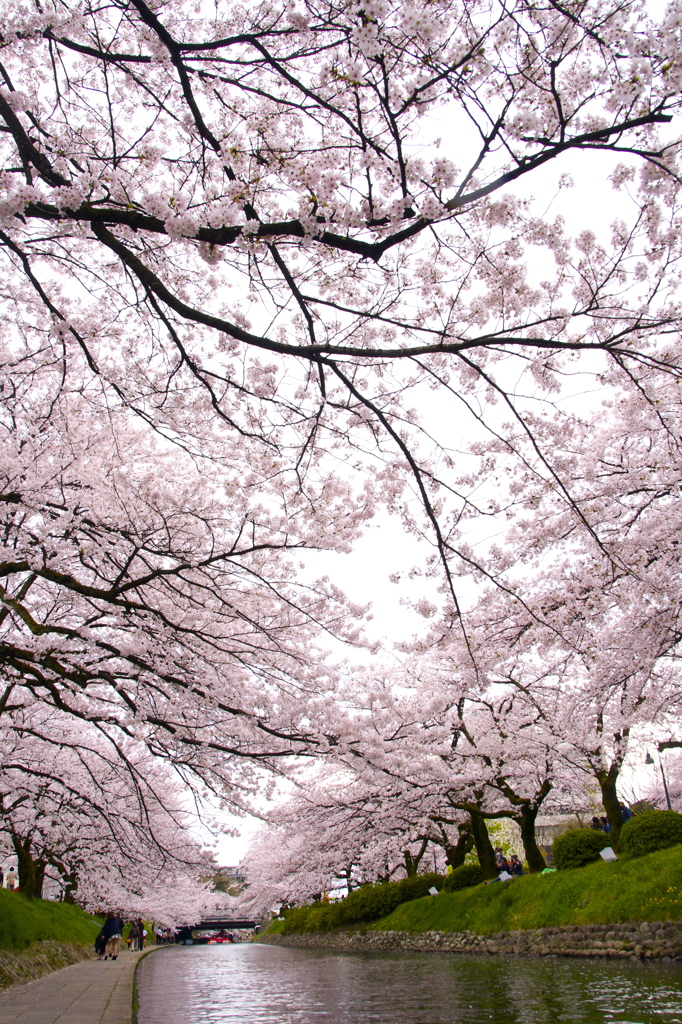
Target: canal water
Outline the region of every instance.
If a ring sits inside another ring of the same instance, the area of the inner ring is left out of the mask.
[[[425,1024],[464,1024],[484,1022],[499,1024],[605,1024],[682,1024],[682,970],[676,965],[549,958],[526,958],[418,953],[343,953],[305,950],[247,943],[231,945],[169,947],[143,959],[139,974],[140,1006],[138,1024]]]

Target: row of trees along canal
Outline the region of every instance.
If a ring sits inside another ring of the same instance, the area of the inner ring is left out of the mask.
[[[425,842],[440,842],[454,863],[473,840],[487,866],[486,819],[516,818],[532,870],[542,865],[532,826],[540,808],[591,783],[598,786],[618,845],[617,783],[629,742],[651,724],[674,731],[678,713],[680,412],[679,184],[674,116],[680,99],[680,17],[675,3],[655,18],[638,3],[366,2],[204,6],[49,2],[38,7],[20,2],[2,34],[0,246],[4,260],[0,472],[3,515],[0,625],[3,835],[18,855],[25,892],[48,863],[79,899],[161,917],[166,892],[185,893],[194,918],[205,893],[194,881],[205,855],[192,837],[183,793],[210,794],[237,813],[250,808],[273,775],[292,776],[302,793],[276,820],[312,821],[313,834],[350,837],[333,870],[364,858],[363,823],[370,822],[388,863],[398,834],[411,871]],[[314,579],[315,551],[349,553],[371,519],[391,513],[430,550],[419,569],[438,596],[413,602],[427,622],[386,664],[338,666],[339,644],[363,648],[363,612],[327,579]],[[533,181],[544,197],[568,187],[567,170],[576,175],[581,202],[569,201],[570,223],[528,198]],[[618,219],[599,235],[590,222],[616,191]]]

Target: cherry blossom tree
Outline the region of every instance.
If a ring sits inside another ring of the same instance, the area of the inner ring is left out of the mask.
[[[0,244],[4,266],[0,497],[3,506],[0,721],[45,710],[99,730],[105,744],[139,744],[195,786],[209,786],[239,810],[247,807],[269,771],[284,772],[304,753],[332,757],[363,782],[356,809],[382,791],[389,818],[407,791],[424,805],[390,840],[418,857],[423,820],[450,847],[474,836],[484,870],[493,870],[485,818],[515,817],[535,869],[533,819],[564,771],[597,777],[617,841],[617,777],[631,731],[657,714],[677,714],[679,417],[679,147],[673,120],[679,106],[682,14],[676,2],[654,17],[641,3],[391,2],[223,5],[72,0],[39,4],[22,0],[0,30]],[[432,628],[418,655],[429,654],[412,676],[345,694],[325,654],[328,637],[357,644],[359,614],[328,580],[312,582],[298,563],[308,549],[349,550],[380,503],[434,546],[426,571],[444,579],[444,612],[421,604]],[[622,201],[610,235],[598,236],[575,203],[569,220],[540,212],[528,189],[569,189],[566,173],[600,176]],[[571,408],[566,390],[577,373],[611,401],[605,426]],[[504,541],[474,545],[464,528],[503,522]],[[571,733],[560,697],[565,691],[583,732]]]
[[[383,880],[405,873],[409,876],[434,865],[458,867],[474,847],[486,879],[499,874],[487,824],[507,820],[517,823],[530,871],[542,870],[546,865],[535,839],[535,822],[542,805],[562,800],[578,773],[555,756],[556,740],[533,704],[505,688],[498,694],[493,679],[486,693],[465,689],[455,667],[435,658],[428,665],[423,658],[412,672],[395,670],[373,676],[359,674],[347,681],[339,694],[349,716],[343,726],[338,722],[339,743],[330,747],[328,768],[312,778],[304,772],[297,797],[268,815],[269,825],[249,855],[250,899],[273,901],[274,889],[279,891],[278,899],[301,901],[343,879],[351,887],[354,881]]]
[[[610,823],[613,843],[616,848],[622,822],[618,784],[633,741],[640,740],[650,728],[674,730],[679,721],[681,688],[675,641],[665,615],[652,616],[649,592],[626,580],[617,588],[611,579],[603,592],[593,584],[587,596],[576,550],[556,576],[547,569],[534,585],[525,577],[522,594],[492,587],[467,617],[468,636],[437,626],[427,643],[413,700],[416,707],[441,703],[435,717],[441,729],[448,722],[452,735],[452,750],[441,747],[442,760],[452,766],[454,777],[470,789],[452,797],[461,808],[478,807],[485,816],[500,810],[499,799],[514,809],[502,812],[519,824],[529,866],[539,869],[543,862],[534,840],[534,823],[544,801],[565,804],[570,796],[583,800],[590,781],[598,789]],[[409,738],[416,745],[444,742],[416,725]],[[568,602],[572,583],[581,594],[577,606]]]
[[[646,736],[677,735],[680,709],[679,654],[679,418],[679,384],[672,378],[651,372],[641,393],[616,392],[598,427],[574,413],[537,423],[537,431],[548,438],[580,504],[578,510],[557,484],[529,471],[523,484],[512,478],[508,500],[502,492],[499,505],[514,514],[503,545],[493,547],[468,570],[474,575],[485,565],[490,582],[467,613],[465,634],[455,627],[451,613],[433,621],[431,630],[412,653],[406,671],[352,673],[339,694],[349,712],[343,749],[335,749],[386,815],[404,792],[435,825],[455,826],[454,812],[469,813],[480,863],[490,878],[497,872],[485,822],[509,817],[519,825],[529,868],[537,871],[545,865],[533,832],[538,813],[574,799],[589,804],[588,787],[596,784],[611,825],[611,841],[617,847],[621,822],[619,784],[633,743],[640,752]],[[350,827],[338,828],[336,842],[341,850]],[[348,811],[352,805],[342,790],[335,798]],[[410,834],[404,817],[398,829],[406,839]],[[495,452],[487,452],[494,470]]]
[[[665,338],[679,326],[674,267],[679,256],[677,142],[670,123],[679,105],[680,15],[674,2],[656,19],[642,3],[474,3],[371,0],[341,8],[327,0],[192,8],[177,0],[156,7],[139,0],[92,6],[82,0],[38,6],[22,0],[2,29],[2,244],[12,324],[33,337],[49,359],[85,359],[92,376],[157,431],[196,452],[211,417],[231,436],[253,440],[303,477],[323,454],[381,475],[385,501],[419,531],[428,530],[445,571],[458,552],[448,534],[469,500],[451,486],[455,441],[415,415],[431,388],[452,415],[507,439],[508,455],[523,462],[537,447],[525,386],[549,401],[578,354],[599,353],[636,380],[642,367],[679,365]],[[621,219],[608,240],[538,213],[520,192],[534,179],[568,185],[563,171],[594,175],[589,154],[611,157],[606,186],[628,190]],[[494,408],[497,402],[525,434],[518,445]],[[550,472],[559,475],[550,451],[542,452]]]
[[[259,832],[249,847],[247,860],[248,866],[248,883],[245,889],[235,900],[241,914],[260,916],[283,904],[296,905],[310,902],[336,887],[341,886],[350,874],[353,855],[356,851],[356,827],[351,815],[339,813],[330,829],[328,819],[320,822],[319,827],[315,828],[309,805],[299,801],[296,805],[296,811],[304,812],[299,826],[294,819],[294,807],[283,806]],[[350,825],[351,836],[341,827]]]
[[[474,845],[485,877],[494,877],[498,872],[486,822],[509,819],[517,823],[530,871],[542,870],[546,865],[535,838],[535,822],[544,804],[561,802],[574,785],[574,771],[556,756],[556,737],[532,696],[511,688],[485,668],[483,649],[472,662],[459,632],[452,649],[444,644],[378,679],[367,675],[350,683],[346,694],[357,715],[356,733],[346,760],[366,761],[379,778],[383,773],[394,788],[406,790],[432,824],[431,839],[444,848],[450,865],[457,866]],[[438,838],[432,829],[443,830]]]
[[[176,446],[153,441],[119,405],[104,412],[78,374],[63,377],[60,391],[51,387],[55,376],[62,378],[64,365],[45,365],[39,352],[5,354],[14,370],[13,390],[4,394],[0,475],[3,516],[1,575],[0,652],[3,667],[2,718],[41,706],[95,725],[108,743],[127,737],[170,762],[185,779],[218,791],[239,808],[262,783],[261,764],[272,764],[316,741],[309,722],[313,709],[333,687],[333,669],[325,666],[324,645],[331,637],[357,642],[359,613],[328,580],[298,579],[297,553],[321,547],[346,551],[371,509],[371,494],[364,489],[357,495],[327,474],[309,475],[306,487],[242,440],[212,459],[195,460]]]
[[[307,902],[325,892],[343,888],[350,890],[362,884],[415,876],[421,871],[443,870],[445,863],[444,847],[453,848],[457,841],[443,821],[435,821],[439,808],[421,792],[364,768],[359,772],[328,765],[317,771],[315,781],[309,779],[292,799],[276,807],[268,814],[266,823],[250,847],[248,855],[248,888],[239,900],[240,910],[259,913],[278,903],[298,904]]]
[[[211,853],[198,842],[196,816],[192,817],[177,778],[164,762],[149,755],[141,744],[107,742],[102,733],[67,716],[41,708],[15,715],[2,729],[3,762],[0,771],[0,834],[18,858],[20,890],[29,898],[40,895],[45,873],[60,880],[66,901],[76,900],[89,909],[116,907],[127,916],[143,915],[166,920],[170,914],[198,920],[202,909],[216,902],[203,879],[211,873]]]
[[[536,434],[552,447],[572,496],[537,464],[499,488],[497,508],[509,522],[503,540],[470,561],[466,571],[484,583],[468,618],[468,639],[453,633],[450,616],[436,622],[424,648],[461,667],[472,688],[493,682],[524,698],[556,741],[555,758],[592,776],[598,784],[616,845],[621,824],[617,785],[630,742],[651,723],[674,732],[680,711],[679,647],[680,639],[679,513],[677,497],[682,476],[679,447],[681,398],[679,380],[652,370],[641,376],[642,388],[634,391],[615,388],[598,425],[573,410],[536,421]],[[505,458],[500,449],[485,452],[490,473],[500,473]]]
[[[60,878],[67,896],[92,909],[107,905],[169,923],[194,923],[214,898],[203,880],[213,872],[181,814],[180,782],[191,787],[199,801],[208,787],[224,805],[241,812],[269,782],[263,770],[326,739],[312,731],[311,715],[333,689],[334,669],[326,665],[323,645],[334,639],[357,643],[359,613],[328,580],[297,579],[301,554],[321,548],[346,551],[373,506],[369,486],[357,493],[325,472],[309,472],[305,483],[244,442],[213,442],[207,431],[203,458],[151,436],[121,403],[103,404],[105,396],[79,367],[45,361],[43,352],[10,344],[2,351],[12,384],[2,393],[0,474],[3,517],[0,568],[1,747],[0,832],[18,858],[22,892],[39,896],[45,871]]]

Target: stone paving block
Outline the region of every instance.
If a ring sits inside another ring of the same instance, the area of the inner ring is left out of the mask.
[[[132,1012],[132,990],[135,965],[143,954],[125,952],[115,961],[86,961],[63,969],[22,986],[14,986],[0,994],[0,1024],[130,1024]]]

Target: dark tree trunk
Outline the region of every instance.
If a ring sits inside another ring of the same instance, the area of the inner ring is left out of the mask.
[[[40,897],[42,892],[42,883],[46,864],[34,860],[31,851],[31,838],[22,838],[15,833],[11,833],[12,841],[18,863],[18,879],[20,892],[29,899]]]
[[[454,869],[464,864],[466,856],[474,848],[474,838],[470,821],[468,821],[458,827],[459,835],[456,845],[447,845],[444,847],[448,864]]]
[[[617,782],[619,774],[619,765],[612,765],[608,771],[597,771],[596,776],[600,786],[603,804],[610,827],[610,846],[618,853],[620,834],[622,826],[622,814],[617,793]]]
[[[404,860],[407,877],[415,877],[418,872],[419,865],[423,857],[428,844],[428,840],[423,840],[417,853],[413,854],[408,850],[404,850]]]
[[[470,816],[474,842],[484,880],[494,879],[499,873],[492,844],[490,840],[485,820],[479,812],[471,811]]]
[[[418,860],[411,855],[409,851],[404,851],[404,858],[405,868],[408,878],[413,877],[417,875],[418,864]]]
[[[35,868],[36,890],[36,895],[41,898],[43,889],[45,872],[47,866],[45,860],[34,861]]]
[[[73,904],[75,903],[75,894],[77,886],[76,882],[71,880],[67,880],[67,884],[65,885],[63,898],[63,902]]]
[[[520,827],[525,857],[528,864],[529,872],[534,873],[539,872],[545,869],[547,865],[543,855],[537,844],[535,834],[535,826],[538,810],[527,805],[522,805],[519,814],[514,817]]]
[[[419,869],[420,864],[428,845],[428,840],[424,839],[417,853],[410,853],[410,850],[406,850],[402,855],[404,858],[404,868],[408,873],[408,879],[414,879]]]
[[[70,868],[63,862],[54,856],[50,856],[49,863],[58,871],[63,883],[63,902],[75,904],[75,895],[78,883],[77,867]]]

